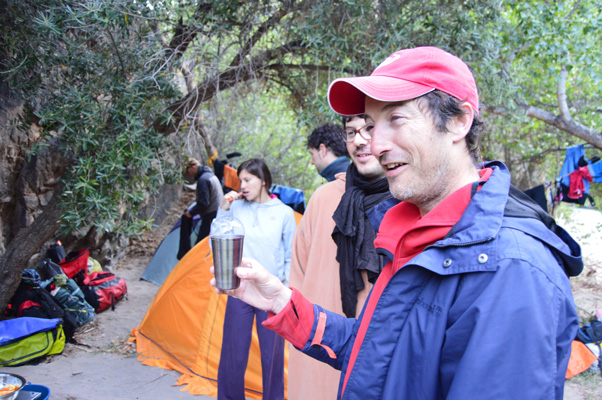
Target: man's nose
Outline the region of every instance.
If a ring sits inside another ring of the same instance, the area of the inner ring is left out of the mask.
[[[372,130],[371,143],[371,151],[373,155],[377,158],[386,152],[391,150],[391,144],[386,135],[383,129],[379,125],[374,125]]]
[[[370,141],[371,140],[367,140],[358,132],[356,132],[353,143],[354,141],[355,146],[360,147],[367,145]]]

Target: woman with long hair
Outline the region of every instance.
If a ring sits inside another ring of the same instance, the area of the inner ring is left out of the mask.
[[[242,163],[238,169],[238,175],[241,182],[240,193],[233,191],[225,195],[216,217],[230,215],[241,221],[245,230],[243,249],[243,256],[256,259],[283,282],[288,285],[292,244],[296,224],[293,210],[276,198],[272,198],[269,190],[272,184],[271,174],[266,164],[260,159],[251,159]],[[262,371],[263,399],[276,400],[284,400],[284,341],[280,336],[264,327],[262,323],[268,316],[267,312],[251,306],[233,297],[228,297],[224,321],[222,346],[218,374],[218,400],[245,400],[244,377],[249,355],[252,336],[253,319],[255,318],[260,347]]]

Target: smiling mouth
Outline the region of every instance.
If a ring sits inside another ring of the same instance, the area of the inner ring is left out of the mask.
[[[402,166],[407,165],[404,163],[391,163],[393,164],[388,164],[383,167],[388,170],[392,170]]]

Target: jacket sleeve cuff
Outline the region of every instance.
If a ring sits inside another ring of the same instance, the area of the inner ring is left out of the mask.
[[[263,322],[263,326],[274,331],[291,343],[298,349],[303,349],[305,345],[309,340],[314,322],[314,306],[297,290],[292,287],[292,295],[290,300],[286,306],[277,314],[270,313],[267,319]]]

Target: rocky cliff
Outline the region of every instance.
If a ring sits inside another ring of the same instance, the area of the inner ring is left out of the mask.
[[[22,109],[19,101],[9,97],[4,93],[0,93],[0,257],[4,254],[8,245],[22,228],[29,226],[42,212],[49,201],[66,168],[65,155],[53,150],[53,145],[35,155],[30,152],[32,146],[39,137],[39,130],[36,124],[24,127],[20,125],[18,116]],[[61,240],[68,251],[89,248],[91,256],[106,266],[114,265],[123,255],[130,239],[121,235],[111,234],[100,234],[94,229],[88,228],[67,237],[53,237],[52,241]],[[164,185],[158,195],[149,198],[147,206],[141,218],[152,218],[158,226],[166,216],[168,211],[180,198],[183,185]],[[39,249],[38,254],[30,259],[28,267],[35,266],[45,254],[46,245]]]

